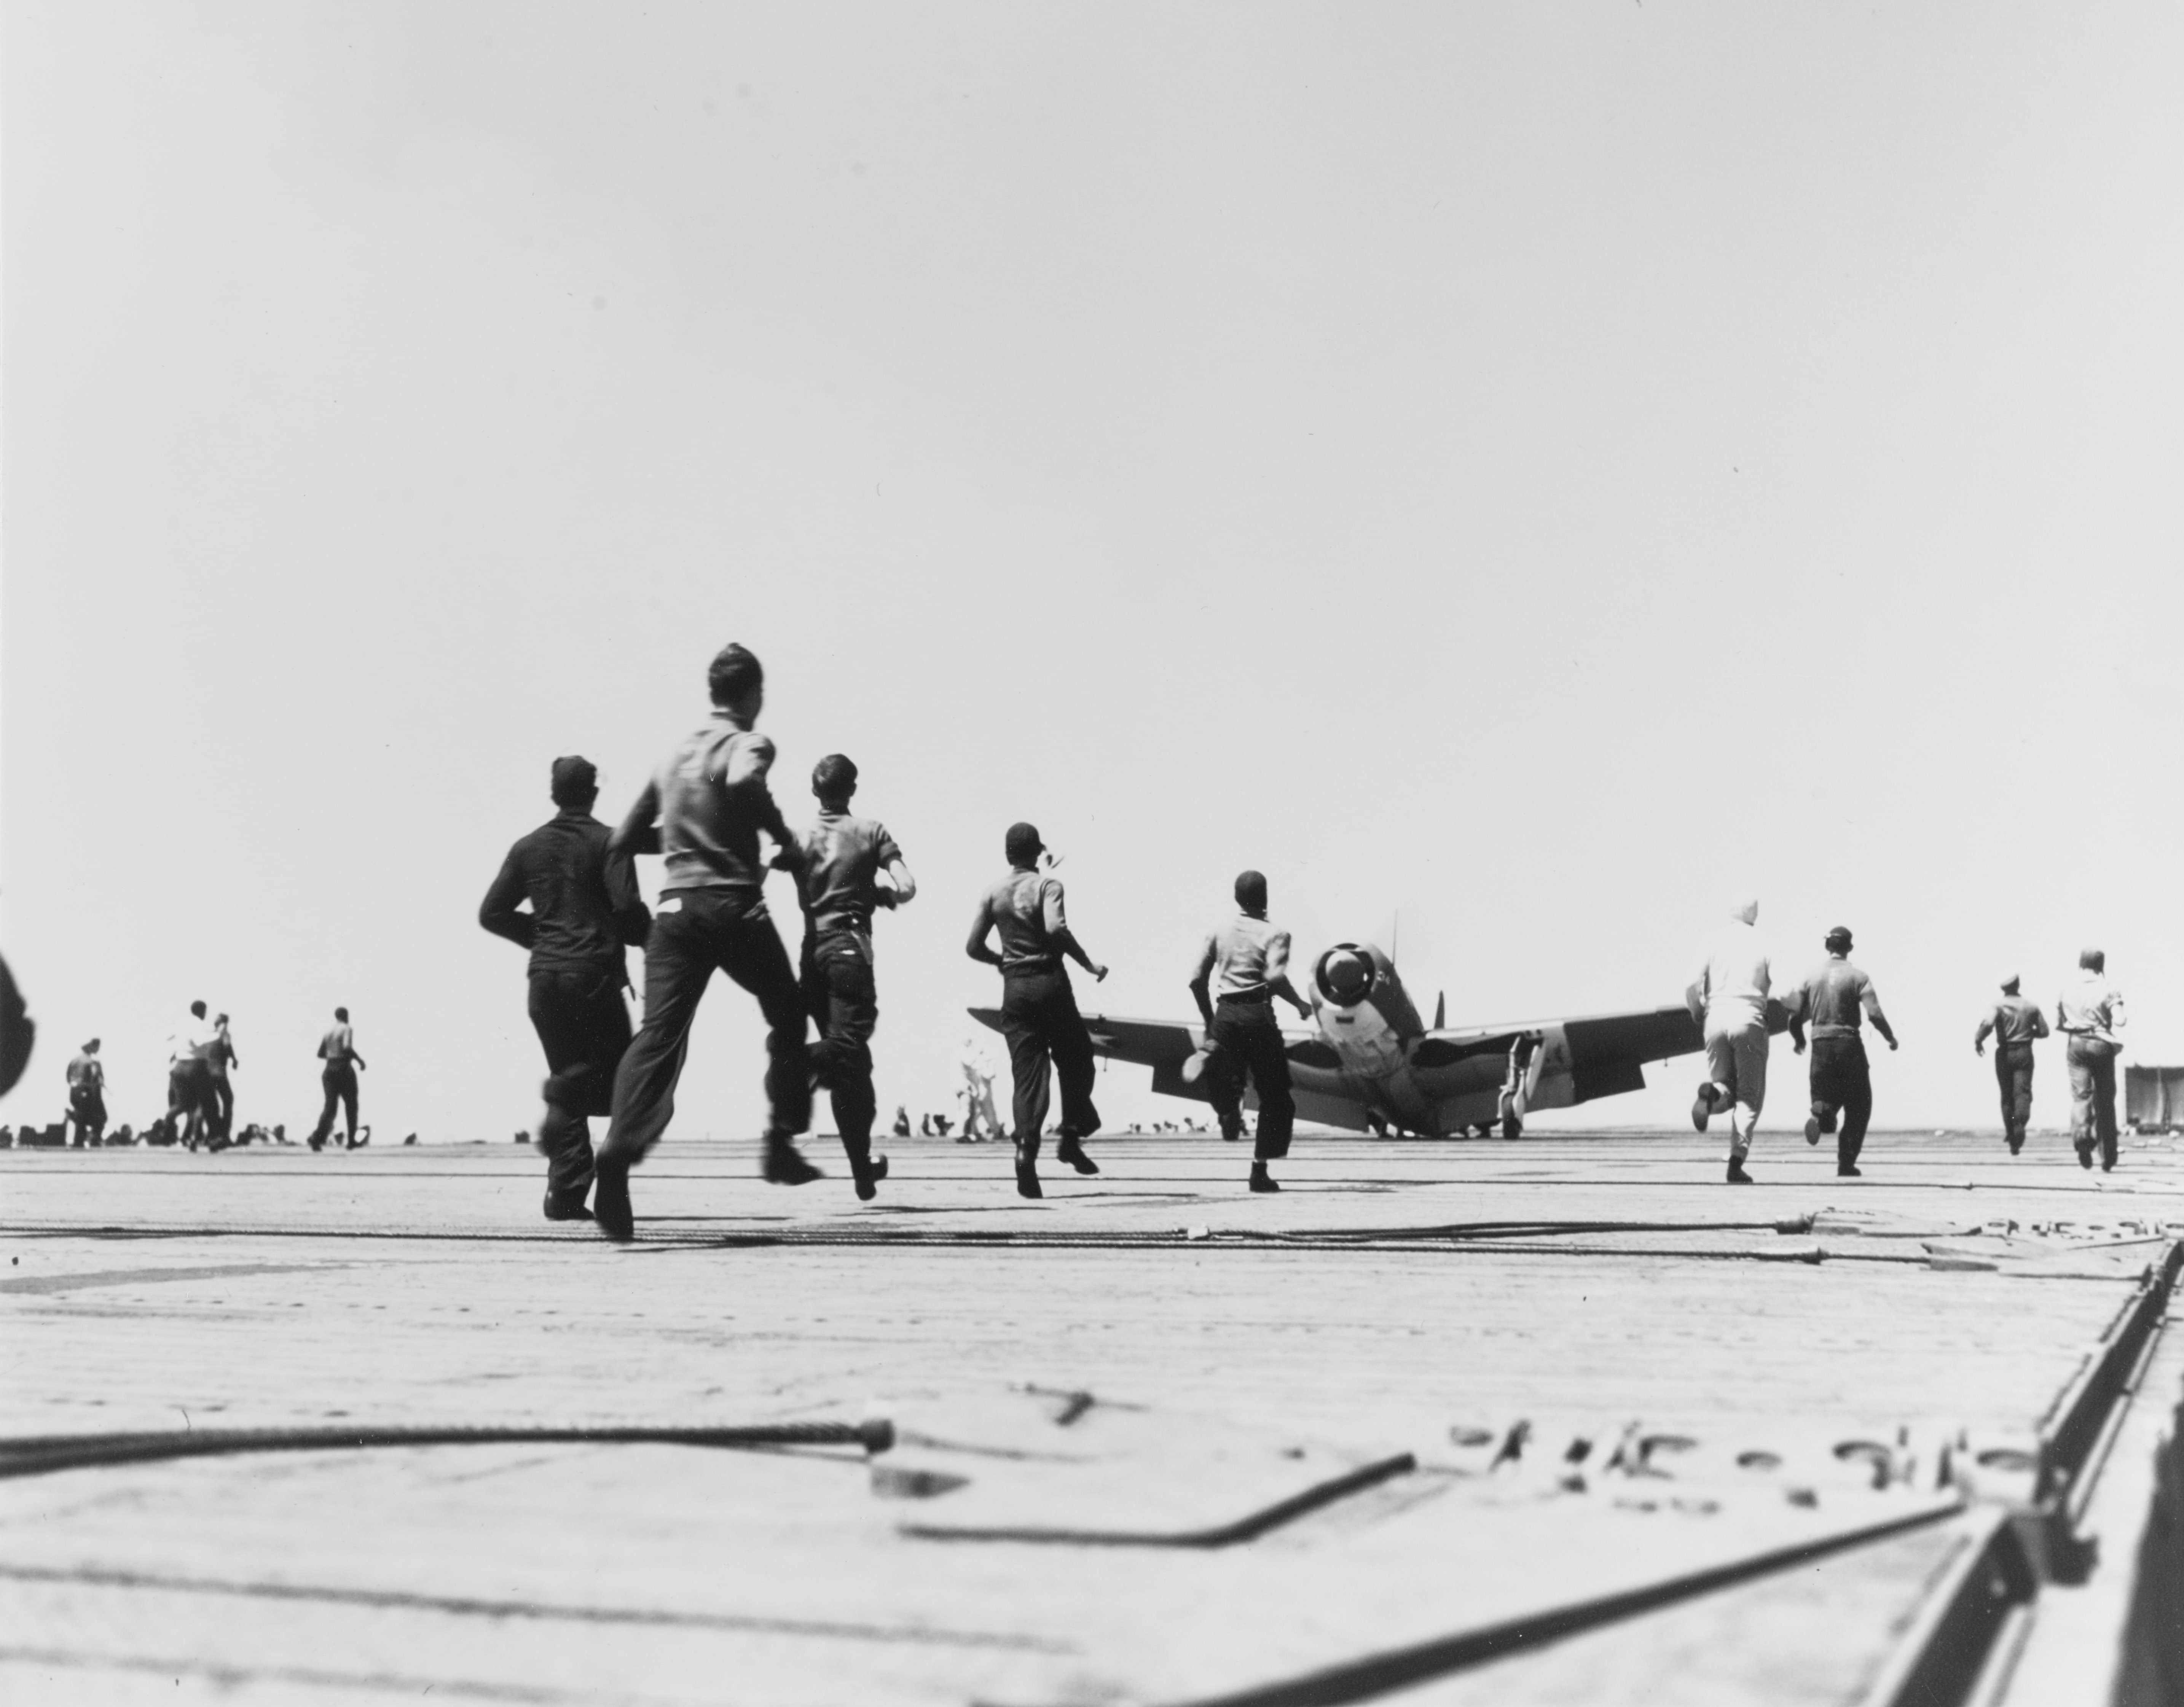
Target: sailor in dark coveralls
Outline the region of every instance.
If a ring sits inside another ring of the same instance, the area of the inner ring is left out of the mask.
[[[966,946],[969,957],[1000,968],[1003,976],[1002,1028],[1012,1063],[1017,1190],[1028,1199],[1043,1196],[1035,1167],[1049,1104],[1049,1063],[1060,1082],[1061,1108],[1055,1158],[1087,1175],[1100,1171],[1081,1146],[1083,1138],[1099,1130],[1100,1118],[1091,1098],[1095,1058],[1061,958],[1066,953],[1101,981],[1109,969],[1090,960],[1067,926],[1061,881],[1039,866],[1045,845],[1034,825],[1018,822],[1006,833],[1005,849],[1011,869],[983,895]],[[998,930],[1000,951],[988,946],[988,936]]]
[[[752,727],[763,705],[763,671],[754,654],[733,643],[716,655],[708,673],[714,713],[671,753],[610,840],[616,852],[663,854],[666,875],[646,945],[644,1021],[617,1073],[610,1126],[597,1157],[593,1214],[602,1233],[621,1241],[634,1236],[627,1172],[655,1143],[671,1120],[689,1031],[705,990],[717,968],[757,998],[768,1028],[764,1178],[793,1186],[822,1177],[792,1141],[809,1126],[811,1096],[805,1010],[797,976],[764,901],[760,832],[777,850],[772,864],[793,871],[801,856],[766,784],[775,746]]]
[[[609,851],[610,829],[592,815],[598,793],[595,767],[588,759],[571,755],[553,761],[549,785],[557,815],[514,844],[480,906],[480,925],[530,950],[528,1011],[549,1067],[542,1091],[546,1107],[537,1141],[549,1164],[543,1213],[549,1221],[590,1219],[585,1202],[593,1183],[594,1163],[588,1118],[610,1113],[616,1073],[632,1035],[624,992],[628,985],[625,949],[644,942],[651,918],[639,895],[630,856]]]
[[[1825,940],[1830,958],[1809,975],[1788,1001],[1790,1027],[1796,1052],[1804,1053],[1808,1030],[1813,1041],[1810,1074],[1811,1113],[1804,1127],[1808,1143],[1815,1145],[1822,1133],[1836,1130],[1838,1112],[1842,1120],[1837,1142],[1838,1176],[1859,1177],[1858,1161],[1871,1113],[1872,1094],[1869,1068],[1860,1032],[1861,1012],[1894,1052],[1899,1046],[1867,974],[1847,960],[1853,942],[1848,929],[1836,926]]]
[[[2035,1042],[2051,1035],[2040,1006],[2020,994],[2019,979],[2014,974],[2002,982],[2002,995],[1980,1021],[1975,1035],[1975,1052],[1984,1056],[1987,1037],[1992,1035],[1996,1044],[1995,1066],[2006,1141],[2011,1154],[2020,1153],[2026,1136],[2031,1112]]]
[[[1204,1022],[1207,1047],[1203,1070],[1225,1141],[1240,1139],[1243,1125],[1242,1101],[1246,1074],[1256,1091],[1260,1107],[1249,1190],[1257,1193],[1279,1191],[1268,1164],[1288,1153],[1295,1112],[1284,1042],[1272,1003],[1278,995],[1310,1021],[1313,1011],[1288,978],[1290,934],[1268,922],[1268,880],[1254,869],[1239,875],[1233,892],[1240,912],[1205,940],[1190,986]]]
[[[812,790],[820,805],[818,821],[801,837],[799,888],[806,923],[800,973],[806,1005],[821,1036],[810,1051],[814,1083],[827,1087],[858,1198],[869,1201],[888,1172],[887,1158],[871,1156],[871,1133],[877,1113],[870,1041],[878,1019],[871,921],[875,906],[900,907],[915,897],[916,884],[892,835],[878,821],[852,816],[848,809],[857,786],[857,767],[838,752],[822,758],[812,774]],[[892,888],[875,880],[885,870]]]
[[[75,1125],[73,1147],[100,1146],[108,1118],[103,1095],[104,1075],[103,1064],[99,1058],[100,1039],[87,1040],[79,1054],[69,1062],[66,1071],[70,1118]]]

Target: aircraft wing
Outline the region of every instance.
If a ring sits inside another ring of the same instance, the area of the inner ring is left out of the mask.
[[[1139,1019],[1089,1012],[1084,1017],[1095,1055],[1153,1068],[1152,1090],[1162,1094],[1210,1102],[1204,1081],[1185,1082],[1181,1068],[1197,1051],[1204,1028],[1178,1022]],[[1310,1029],[1284,1028],[1286,1052],[1302,1065],[1339,1066],[1334,1051]],[[1340,1118],[1333,1113],[1315,1113],[1305,1117],[1339,1124],[1362,1126],[1362,1113],[1344,1105]],[[998,1008],[972,1007],[970,1016],[997,1032],[1002,1028]]]
[[[1167,1065],[1178,1068],[1198,1049],[1203,1027],[1175,1021],[1144,1020],[1089,1012],[1083,1016],[1096,1055],[1157,1068]],[[1285,1028],[1284,1034],[1292,1059],[1301,1058],[1298,1046],[1318,1043],[1317,1032],[1308,1028]],[[1001,1029],[1000,1012],[996,1008],[972,1007],[970,1016],[998,1033]]]
[[[1574,1103],[1643,1088],[1642,1065],[1703,1050],[1702,1029],[1681,1004],[1649,1009],[1431,1032],[1416,1046],[1412,1061],[1421,1068],[1451,1067],[1474,1057],[1504,1055],[1519,1037],[1546,1040],[1558,1033],[1568,1059],[1551,1063],[1571,1079]],[[1786,1011],[1778,1001],[1768,1004],[1769,1032],[1778,1035],[1787,1028]]]

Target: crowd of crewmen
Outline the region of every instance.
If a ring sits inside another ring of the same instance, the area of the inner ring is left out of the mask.
[[[61,1127],[71,1148],[143,1143],[214,1152],[254,1142],[288,1143],[285,1124],[236,1126],[232,1074],[241,1067],[227,1013],[209,1014],[206,1001],[193,1001],[166,1040],[168,1093],[166,1111],[139,1132],[125,1124],[109,1134],[105,1068],[100,1037],[88,1039],[66,1066],[67,1112]],[[347,1009],[342,1007],[320,1046],[325,1104],[318,1124],[306,1141],[315,1151],[328,1142],[337,1107],[346,1113],[346,1143],[336,1139],[336,1147],[359,1148],[369,1143],[370,1128],[358,1125],[356,1069],[365,1065],[355,1047]]]
[[[859,770],[844,754],[826,755],[812,772],[816,822],[793,833],[770,791],[774,744],[755,727],[764,702],[763,667],[748,649],[731,644],[710,665],[710,715],[671,750],[616,828],[595,818],[596,768],[578,756],[554,760],[549,778],[556,816],[511,846],[479,910],[480,923],[529,950],[528,1011],[548,1062],[538,1144],[548,1158],[547,1219],[593,1221],[610,1238],[633,1236],[628,1176],[669,1124],[693,1020],[716,969],[754,996],[768,1027],[764,1177],[792,1186],[822,1177],[798,1147],[817,1090],[827,1091],[857,1197],[870,1201],[889,1168],[871,1141],[877,1113],[870,1045],[878,1018],[872,920],[918,892],[900,846],[883,824],[851,812]],[[1685,999],[1708,1060],[1691,1112],[1697,1130],[1724,1113],[1730,1127],[1729,1184],[1752,1183],[1746,1164],[1764,1099],[1771,1034],[1784,1028],[1810,1061],[1807,1142],[1835,1135],[1838,1174],[1855,1178],[1874,1102],[1862,1024],[1899,1046],[1869,975],[1851,962],[1852,932],[1839,926],[1825,938],[1826,960],[1780,996],[1755,900],[1736,905],[1705,943]],[[1063,885],[1035,826],[1018,822],[1003,837],[1008,870],[982,895],[965,951],[1002,973],[1000,1027],[1010,1053],[1017,1190],[1041,1197],[1038,1163],[1053,1080],[1061,1097],[1054,1159],[1086,1175],[1100,1171],[1083,1144],[1101,1124],[1091,1096],[1095,1057],[1064,962],[1106,979],[1068,926]],[[1240,1137],[1246,1085],[1260,1102],[1249,1190],[1278,1191],[1269,1165],[1288,1153],[1295,1111],[1276,999],[1312,1014],[1289,978],[1290,934],[1269,923],[1267,879],[1247,870],[1234,883],[1235,912],[1205,938],[1191,985],[1206,1040],[1185,1077],[1202,1079],[1226,1139]],[[2117,1166],[2116,1057],[2125,1004],[2092,947],[2055,1009],[2072,1088],[2072,1137],[2081,1166]],[[255,1136],[285,1143],[285,1128],[233,1130],[232,1074],[240,1065],[227,1020],[197,1001],[169,1040],[170,1103],[153,1140],[216,1149]],[[2006,1143],[2019,1154],[2031,1123],[2034,1046],[2049,1027],[2012,975],[1976,1028],[1975,1050],[1992,1040]],[[324,1103],[309,1146],[359,1148],[358,1071],[365,1068],[344,1007],[319,1047]],[[67,1066],[70,1124],[79,1145],[101,1143],[107,1119],[100,1040],[92,1038]],[[0,1091],[22,1071],[35,1029],[0,963]],[[793,967],[763,898],[770,870],[793,874],[805,923],[799,962]],[[1000,1132],[988,1074],[967,1053],[967,1124]],[[666,871],[656,909],[638,895],[633,856],[660,854]],[[630,1027],[625,949],[645,952],[643,1023]],[[596,1152],[588,1129],[594,1114],[610,1121]]]
[[[1713,1114],[1727,1114],[1730,1139],[1726,1178],[1730,1185],[1753,1183],[1745,1164],[1764,1099],[1770,1038],[1778,1011],[1800,1055],[1811,1049],[1807,1142],[1836,1135],[1838,1175],[1854,1178],[1873,1105],[1870,1071],[1860,1028],[1867,1019],[1893,1052],[1899,1045],[1868,974],[1851,962],[1852,933],[1838,925],[1825,937],[1826,958],[1799,983],[1776,996],[1772,951],[1757,927],[1758,901],[1739,901],[1704,943],[1685,1002],[1702,1031],[1708,1066],[1691,1106],[1692,1124],[1703,1133]],[[2113,1171],[2118,1162],[2115,1059],[2126,1018],[2122,993],[2107,979],[2104,951],[2088,947],[2056,1005],[2056,1029],[2064,1035],[2072,1100],[2071,1137],[2081,1168]],[[2021,1152],[2031,1120],[2035,1043],[2051,1034],[2041,1007],[2021,994],[2019,977],[2011,974],[1975,1029],[1973,1047],[1981,1056],[1992,1038],[2005,1140],[2012,1155]]]
[[[580,756],[555,760],[550,782],[558,815],[511,847],[480,909],[481,924],[530,950],[529,1012],[548,1061],[539,1144],[548,1157],[547,1218],[592,1220],[611,1239],[633,1236],[629,1177],[668,1125],[697,1005],[716,968],[755,997],[768,1029],[764,1177],[796,1185],[821,1176],[794,1142],[808,1129],[814,1091],[827,1091],[857,1197],[874,1197],[889,1162],[873,1150],[874,913],[908,903],[917,891],[898,843],[880,822],[852,812],[858,768],[844,754],[827,754],[812,772],[818,818],[801,834],[790,829],[768,785],[776,749],[755,726],[764,702],[764,670],[748,649],[731,644],[709,667],[711,714],[674,746],[616,828],[595,818],[595,767]],[[1836,1135],[1839,1174],[1854,1178],[1873,1103],[1861,1022],[1897,1046],[1869,977],[1849,962],[1851,933],[1830,932],[1826,961],[1779,1002],[1754,902],[1741,904],[1707,946],[1687,996],[1709,1063],[1691,1112],[1696,1127],[1729,1113],[1730,1183],[1750,1183],[1745,1163],[1764,1096],[1767,1054],[1775,1012],[1812,1062],[1808,1142]],[[1017,823],[1003,837],[1008,870],[982,895],[965,951],[1002,973],[1001,1028],[1011,1057],[1016,1187],[1027,1198],[1043,1195],[1038,1164],[1051,1094],[1060,1093],[1054,1159],[1088,1175],[1100,1171],[1084,1145],[1101,1124],[1092,1098],[1095,1057],[1064,962],[1106,978],[1068,926],[1063,886],[1035,826]],[[1247,870],[1235,882],[1236,912],[1206,938],[1191,984],[1206,1040],[1186,1076],[1202,1077],[1225,1138],[1240,1136],[1246,1085],[1260,1102],[1249,1189],[1277,1191],[1270,1165],[1288,1152],[1295,1109],[1274,1001],[1312,1012],[1288,975],[1290,937],[1268,922],[1266,878]],[[2081,1161],[2116,1165],[2113,1060],[2122,1003],[2089,950],[2085,973],[2058,1008],[2069,1046]],[[1996,1038],[2009,1149],[2020,1150],[2030,1115],[2031,1046],[2046,1023],[2009,980],[1976,1040]],[[804,919],[801,952],[793,966],[763,898],[769,870],[792,873]],[[627,946],[645,950],[644,1018],[632,1035],[625,1003]],[[632,865],[639,852],[662,856],[666,871],[656,912],[641,901]],[[971,1096],[992,1125],[989,1079],[966,1063]],[[596,1114],[610,1123],[595,1152],[588,1122]]]

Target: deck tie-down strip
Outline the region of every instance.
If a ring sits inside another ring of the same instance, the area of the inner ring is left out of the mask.
[[[1212,1550],[1251,1541],[1301,1516],[1417,1468],[1415,1455],[1407,1452],[1363,1465],[1227,1523],[1190,1531],[1143,1531],[1034,1526],[983,1526],[904,1523],[899,1532],[919,1539]]]
[[[378,1610],[419,1611],[461,1617],[713,1631],[925,1645],[1069,1654],[1077,1650],[1068,1641],[1009,1632],[951,1629],[922,1625],[893,1625],[647,1607],[601,1606],[332,1585],[210,1578],[170,1573],[90,1567],[49,1567],[0,1562],[0,1582],[228,1597],[247,1600],[300,1603]]]
[[[894,1443],[894,1425],[883,1418],[851,1423],[822,1421],[745,1425],[332,1425],[149,1431],[0,1438],[0,1478],[40,1475],[72,1469],[266,1452],[519,1444],[678,1444],[735,1449],[856,1447],[871,1454],[886,1451]]]
[[[1180,1704],[1178,1707],[1341,1707],[1507,1655],[1528,1645],[1561,1638],[1960,1516],[1965,1509],[1960,1499],[1950,1497],[1884,1520],[1807,1540],[1629,1589],[1517,1616],[1346,1661],[1309,1673]]]

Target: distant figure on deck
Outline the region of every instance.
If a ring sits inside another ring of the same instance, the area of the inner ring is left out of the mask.
[[[858,1198],[869,1202],[889,1172],[888,1158],[871,1153],[871,1132],[878,1113],[870,1043],[878,1017],[872,919],[876,909],[907,906],[916,892],[914,879],[892,834],[877,820],[854,816],[849,810],[858,785],[858,768],[847,756],[836,752],[822,757],[812,773],[811,789],[820,806],[817,821],[800,838],[798,884],[805,923],[800,978],[807,1009],[821,1035],[810,1052],[813,1084],[826,1086]]]
[[[1860,1033],[1861,1018],[1869,1018],[1892,1052],[1898,1046],[1867,973],[1847,961],[1854,941],[1848,928],[1839,926],[1830,931],[1824,943],[1829,957],[1789,997],[1789,1026],[1797,1053],[1805,1053],[1808,1031],[1811,1036],[1810,1089],[1811,1112],[1804,1125],[1807,1143],[1816,1145],[1821,1134],[1836,1130],[1838,1113],[1842,1122],[1837,1138],[1837,1174],[1841,1177],[1859,1177],[1858,1161],[1871,1114],[1872,1094],[1869,1066]]]
[[[205,1001],[194,1001],[168,1040],[169,1075],[169,1107],[166,1118],[176,1141],[192,1151],[213,1135],[217,1119],[209,1057],[217,1034],[208,1017]]]
[[[901,1139],[907,1139],[911,1135],[912,1130],[905,1106],[899,1105],[891,1130],[893,1135]]]
[[[334,1009],[334,1024],[323,1036],[316,1054],[323,1063],[321,1080],[324,1100],[321,1113],[307,1142],[314,1152],[322,1149],[331,1135],[337,1106],[345,1116],[346,1148],[359,1148],[358,1132],[359,1091],[356,1073],[368,1065],[355,1047],[348,1010],[343,1006]]]
[[[70,1118],[74,1125],[73,1142],[75,1147],[101,1146],[108,1116],[103,1099],[104,1070],[99,1057],[101,1040],[95,1037],[85,1042],[81,1052],[68,1063],[66,1072]]]
[[[2014,973],[2001,983],[2002,996],[1981,1018],[1975,1034],[1975,1052],[1984,1057],[1986,1040],[1991,1035],[1996,1042],[1995,1064],[2006,1141],[2013,1156],[2020,1152],[2027,1135],[2032,1107],[2035,1042],[2051,1035],[2040,1006],[2020,994],[2020,979]]]
[[[707,675],[713,713],[673,749],[612,835],[617,852],[663,854],[666,878],[646,944],[644,1021],[616,1074],[612,1120],[598,1156],[593,1211],[600,1232],[623,1241],[634,1236],[627,1177],[667,1128],[697,1007],[715,971],[722,971],[756,998],[768,1030],[764,1179],[794,1186],[822,1177],[794,1142],[809,1127],[811,1097],[805,1006],[797,976],[764,901],[760,834],[777,849],[771,865],[794,872],[802,857],[767,784],[776,748],[754,725],[764,703],[763,667],[749,650],[732,643],[714,657]]]
[[[975,1035],[966,1035],[959,1063],[966,1082],[961,1094],[965,1102],[962,1141],[1001,1141],[1006,1135],[999,1121],[993,1089],[996,1071],[994,1063]]]
[[[2098,1143],[2103,1171],[2113,1171],[2117,1162],[2116,1079],[2114,1060],[2121,1048],[2114,1034],[2126,1024],[2122,994],[2106,977],[2104,951],[2089,947],[2081,953],[2079,975],[2063,992],[2058,1002],[2056,1028],[2069,1039],[2066,1053],[2073,1097],[2073,1141],[2082,1168],[2092,1169],[2094,1146]]]
[[[229,1074],[240,1064],[230,1033],[230,1016],[222,1012],[214,1018],[215,1037],[207,1057],[214,1107],[214,1142],[225,1146],[231,1140],[234,1098]]]
[[[1769,1043],[1767,1004],[1772,985],[1771,952],[1756,926],[1757,900],[1737,902],[1702,947],[1697,974],[1686,991],[1686,1007],[1703,1031],[1709,1075],[1700,1085],[1691,1113],[1696,1130],[1706,1131],[1710,1113],[1727,1110],[1730,1124],[1730,1145],[1726,1178],[1730,1184],[1753,1183],[1744,1165],[1764,1100]]]
[[[1109,968],[1090,960],[1067,924],[1062,882],[1040,863],[1045,847],[1035,827],[1020,821],[1006,832],[1005,851],[1011,869],[983,895],[966,947],[970,958],[999,968],[1003,975],[1002,1028],[1011,1057],[1017,1189],[1027,1199],[1044,1195],[1035,1167],[1049,1102],[1049,1063],[1060,1081],[1061,1107],[1055,1157],[1085,1175],[1100,1171],[1081,1146],[1083,1139],[1099,1129],[1100,1118],[1090,1096],[1095,1074],[1093,1048],[1062,962],[1065,955],[1076,960],[1100,982]],[[1001,945],[998,952],[987,941],[996,930]]]
[[[549,795],[558,810],[552,818],[513,844],[479,907],[480,926],[529,950],[527,1011],[549,1068],[541,1091],[545,1107],[536,1140],[549,1164],[543,1214],[550,1221],[589,1220],[586,1201],[594,1176],[588,1118],[610,1113],[616,1071],[632,1036],[624,993],[628,985],[625,948],[644,944],[650,923],[628,854],[610,851],[609,828],[592,814],[598,794],[596,768],[582,756],[563,756],[549,767]]]
[[[1279,997],[1311,1021],[1313,1008],[1296,990],[1288,974],[1290,934],[1270,924],[1268,879],[1256,870],[1245,870],[1236,878],[1233,891],[1238,912],[1204,939],[1189,987],[1203,1020],[1206,1043],[1203,1072],[1224,1141],[1240,1140],[1244,1125],[1243,1097],[1247,1078],[1259,1097],[1259,1111],[1248,1190],[1259,1194],[1278,1191],[1268,1164],[1289,1153],[1295,1113],[1287,1057],[1273,1002]]]

